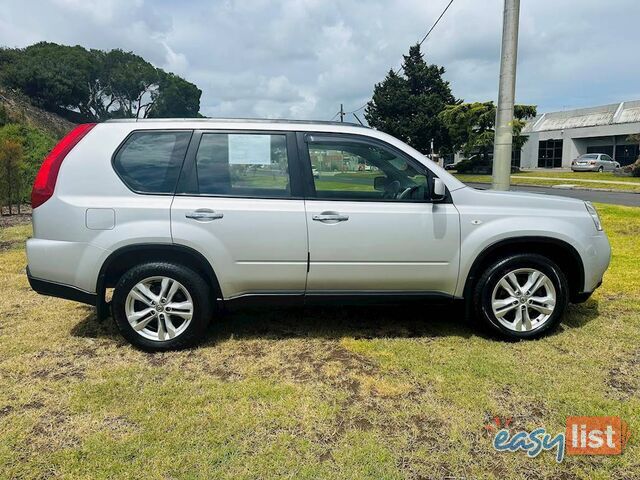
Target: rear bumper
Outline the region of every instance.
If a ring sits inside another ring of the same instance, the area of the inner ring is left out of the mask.
[[[26,270],[29,283],[32,289],[38,293],[44,295],[57,297],[95,306],[97,303],[97,295],[94,293],[90,293],[75,287],[36,278],[31,275],[28,265]]]
[[[571,170],[575,172],[592,172],[597,171],[599,167],[596,165],[592,165],[594,166],[573,166],[572,165]]]

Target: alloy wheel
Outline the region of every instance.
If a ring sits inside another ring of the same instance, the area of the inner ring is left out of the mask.
[[[125,303],[125,314],[129,323],[135,332],[147,339],[157,341],[166,341],[177,337],[187,329],[193,317],[193,302],[190,293],[180,282],[165,276],[155,276],[144,279],[133,286],[127,296]]]
[[[494,289],[491,298],[491,306],[494,315],[501,325],[512,331],[523,332],[535,330],[543,326],[549,319],[554,311],[557,299],[556,290],[551,280],[542,272],[533,268],[519,268],[508,273],[499,280]]]

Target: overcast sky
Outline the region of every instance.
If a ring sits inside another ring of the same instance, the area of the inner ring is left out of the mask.
[[[444,0],[302,0],[280,1],[254,0],[38,0],[3,0],[0,16],[0,45],[23,47],[42,40],[101,49],[119,48],[137,53],[154,64],[182,76],[202,88],[201,111],[208,116],[247,116],[332,119],[342,101],[349,112],[369,100],[375,83],[381,81],[389,69],[398,67],[409,46],[421,38],[448,2]],[[542,112],[640,99],[640,0],[522,0],[517,102],[536,104]],[[496,100],[503,0],[456,0],[423,47],[428,62],[444,65],[455,96],[466,101]]]

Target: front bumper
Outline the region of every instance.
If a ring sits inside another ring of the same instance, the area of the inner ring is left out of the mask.
[[[30,272],[28,265],[26,271],[29,283],[33,290],[40,294],[50,296],[71,300],[91,305],[96,306],[98,297],[95,293],[90,293],[72,286],[57,283],[33,277]]]
[[[602,283],[602,281],[600,281],[595,288],[591,291],[585,292],[581,292],[576,294],[571,297],[571,303],[577,304],[586,302],[592,295],[596,289],[600,287]]]

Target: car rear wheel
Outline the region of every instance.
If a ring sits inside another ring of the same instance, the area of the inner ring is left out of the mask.
[[[209,289],[205,281],[196,272],[177,264],[157,262],[138,265],[126,272],[120,279],[115,288],[112,305],[114,318],[121,333],[132,344],[146,351],[161,351],[185,348],[193,345],[202,339],[210,319],[212,310]]]
[[[568,302],[568,286],[565,276],[556,264],[546,257],[535,254],[518,254],[501,259],[489,266],[476,285],[474,293],[474,301],[477,316],[494,330],[511,339],[527,339],[539,337],[559,324]]]
[[[601,165],[598,169],[598,172],[601,173],[604,171],[604,167],[602,166]]]

